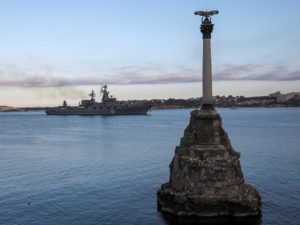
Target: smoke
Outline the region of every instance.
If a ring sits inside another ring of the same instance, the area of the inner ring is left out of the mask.
[[[47,91],[44,93],[48,94],[48,98],[50,96],[56,97],[60,97],[72,99],[79,99],[83,98],[87,96],[87,93],[84,92],[78,88],[74,86],[68,85],[70,86],[65,85],[63,86],[52,87],[47,89],[43,89]]]
[[[51,79],[47,78],[49,79],[39,79],[38,82],[31,82],[29,86],[27,82],[27,86],[23,86],[24,88],[28,88],[35,89],[36,95],[39,97],[46,98],[44,99],[49,99],[49,97],[55,98],[74,99],[80,99],[84,98],[87,94],[74,85],[73,85],[66,80],[60,79]]]
[[[49,99],[49,97],[55,98],[59,98],[63,97],[64,98],[79,99],[85,97],[86,93],[70,83],[67,79],[59,78],[51,76],[35,75],[30,75],[30,76],[22,74],[18,74],[17,76],[10,76],[10,78],[4,78],[0,79],[0,86],[7,87],[17,87],[29,89],[33,89],[33,92],[36,94],[37,98]]]

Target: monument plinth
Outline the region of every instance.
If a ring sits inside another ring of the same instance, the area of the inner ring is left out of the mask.
[[[174,156],[170,164],[170,175],[169,182],[163,184],[157,194],[158,208],[163,212],[168,212],[180,216],[197,216],[201,217],[224,216],[235,216],[239,217],[259,215],[261,206],[260,195],[251,185],[245,184],[239,160],[240,154],[233,149],[227,134],[222,127],[222,119],[213,107],[212,86],[211,53],[210,46],[210,40],[213,27],[210,16],[218,13],[218,11],[211,11],[209,12],[197,12],[194,14],[203,16],[202,20],[201,31],[203,34],[203,99],[201,109],[192,111],[189,125],[185,130],[179,146],[176,147]]]

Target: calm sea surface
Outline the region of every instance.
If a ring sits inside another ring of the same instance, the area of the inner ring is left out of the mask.
[[[0,113],[0,224],[36,224],[40,225],[55,224],[111,224],[115,225],[162,224],[198,224],[194,222],[181,221],[164,216],[156,210],[156,192],[162,183],[168,181],[169,171],[168,166],[185,128],[188,123],[190,110],[155,110],[146,116],[67,116],[46,116],[43,112],[7,113]],[[263,216],[257,224],[272,225],[300,225],[300,108],[281,108],[279,109],[218,109],[223,119],[223,125],[228,134],[235,149],[241,153],[241,163],[246,182],[254,185],[261,192],[263,205]],[[213,222],[200,222],[200,224]]]

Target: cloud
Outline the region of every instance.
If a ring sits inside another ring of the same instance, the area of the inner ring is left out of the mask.
[[[251,64],[235,65],[227,64],[222,67],[222,68],[217,70],[214,74],[214,80],[220,81],[229,80],[239,80],[244,79],[244,78],[248,76],[246,75],[252,72],[257,68],[259,68],[259,66]]]
[[[284,72],[275,70],[275,71],[268,72],[260,74],[257,74],[247,78],[250,79],[264,81],[269,81],[273,80],[280,81],[295,81],[300,80],[300,70],[290,71],[286,71]]]
[[[272,68],[268,70],[261,65],[246,64],[242,65],[226,65],[220,70],[214,74],[214,80],[225,81],[223,80],[235,81],[233,80],[256,81],[295,81],[300,80],[300,69],[293,70],[289,70],[283,66],[279,66]]]
[[[55,76],[55,72],[40,74],[27,72],[9,71],[8,76],[6,72],[0,69],[0,86],[11,86],[27,88],[42,87],[67,87],[81,85],[86,85],[113,84],[123,85],[130,84],[167,84],[176,83],[199,82],[201,81],[202,70],[190,68],[176,68],[177,71],[167,71],[160,66],[148,64],[150,65],[135,65],[116,67],[110,70],[112,72],[99,76],[92,75],[71,77]],[[218,81],[252,80],[263,81],[293,81],[300,80],[300,70],[290,70],[283,66],[279,66],[268,70],[261,65],[247,64],[240,65],[226,64],[213,72],[213,80]]]
[[[20,72],[14,68],[14,70],[6,71],[0,69],[0,86],[12,86],[26,88],[60,87],[69,86],[75,86],[80,85],[84,86],[104,84],[115,84],[119,85],[134,84],[164,84],[173,83],[192,82],[201,81],[201,73],[198,71],[189,69],[185,69],[185,71],[173,72],[166,72],[163,68],[158,65],[150,64],[145,65],[131,65],[111,68],[109,73],[105,73],[100,76],[93,75],[77,76],[69,77],[71,76],[62,76],[52,75],[56,72],[38,74],[29,72]]]

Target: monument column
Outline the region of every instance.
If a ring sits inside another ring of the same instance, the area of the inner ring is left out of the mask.
[[[218,14],[218,11],[210,11],[209,13],[201,11],[195,12],[195,15],[199,15],[202,16],[202,22],[201,27],[200,29],[203,35],[203,63],[202,76],[203,94],[202,101],[202,105],[213,105],[214,101],[214,99],[212,93],[212,73],[211,52],[211,34],[213,30],[213,25],[211,21],[211,17],[210,16],[217,14]]]
[[[209,217],[230,216],[239,217],[256,216],[260,214],[261,202],[261,197],[255,188],[250,185],[245,183],[239,160],[240,154],[233,147],[230,142],[228,135],[222,126],[222,119],[213,106],[212,86],[211,53],[210,39],[213,28],[210,17],[218,13],[218,11],[199,11],[194,14],[202,16],[201,32],[203,33],[203,100],[201,109],[192,111],[189,124],[185,130],[180,142],[179,146],[176,146],[174,156],[169,166],[170,170],[170,174],[169,181],[163,184],[157,193],[157,201],[159,210],[179,216],[188,216]]]

